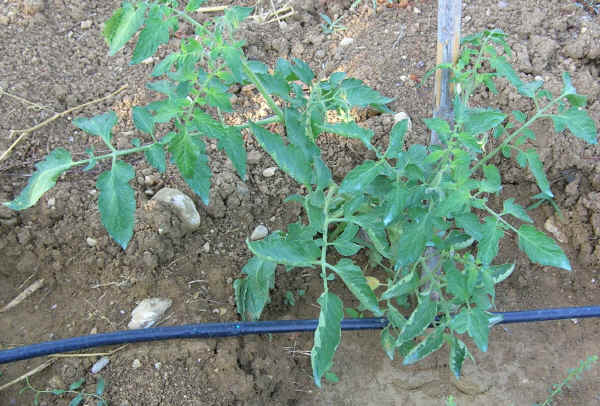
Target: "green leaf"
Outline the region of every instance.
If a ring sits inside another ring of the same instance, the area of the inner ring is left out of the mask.
[[[499,240],[503,237],[504,233],[500,227],[497,219],[490,216],[485,218],[485,222],[483,226],[483,236],[478,245],[477,259],[481,261],[485,265],[489,265],[496,256],[499,248]]]
[[[437,327],[434,332],[430,334],[422,341],[417,345],[405,356],[403,361],[403,365],[409,365],[414,363],[425,358],[429,355],[441,348],[444,342],[444,331],[446,326],[442,325]]]
[[[428,119],[424,119],[424,121],[427,127],[431,130],[439,134],[444,135],[450,135],[451,132],[449,124],[446,121],[439,118],[432,118]]]
[[[218,147],[220,149],[224,149],[227,155],[232,162],[241,179],[245,181],[246,175],[246,152],[243,139],[239,128],[231,127],[227,127],[224,132],[223,136],[219,138]]]
[[[389,328],[385,328],[381,334],[381,343],[384,350],[392,362],[394,360],[395,350],[395,346],[396,338],[389,332]]]
[[[451,370],[457,379],[460,379],[461,372],[463,363],[468,353],[467,347],[463,341],[452,336],[450,340],[449,366]]]
[[[485,230],[484,226],[480,223],[478,218],[475,214],[471,213],[464,213],[466,214],[459,215],[455,217],[455,221],[457,226],[464,229],[464,231],[476,240],[481,241],[484,236]]]
[[[326,372],[324,376],[326,380],[332,383],[338,383],[339,381],[339,377],[334,373],[329,371],[327,372]]]
[[[168,149],[172,156],[183,178],[195,193],[199,195],[205,204],[209,205],[211,172],[208,164],[208,158],[205,153],[205,145],[198,136],[189,134],[187,131],[182,130],[170,141]]]
[[[3,204],[13,210],[23,210],[32,206],[49,190],[56,184],[56,180],[67,170],[72,167],[73,163],[70,152],[62,148],[58,148],[53,151],[42,161],[36,164],[36,171],[28,181],[27,185],[15,199],[9,202]]]
[[[166,169],[166,165],[165,152],[162,146],[158,144],[154,144],[144,152],[146,159],[150,165],[156,169],[161,173],[165,173]]]
[[[82,386],[85,382],[85,378],[81,378],[77,380],[70,384],[69,389],[70,391],[74,391],[82,387]]]
[[[377,317],[381,317],[383,313],[379,307],[377,299],[373,291],[369,286],[361,268],[356,265],[349,258],[343,258],[332,268],[344,282],[349,289],[358,300],[359,300],[363,307],[371,312]]]
[[[221,91],[218,89],[213,87],[205,88],[207,101],[210,106],[218,108],[226,112],[232,112],[233,110],[230,100],[230,95],[226,92]]]
[[[146,26],[140,33],[139,38],[133,53],[132,59],[130,63],[132,65],[139,63],[155,54],[159,46],[159,45],[168,43],[169,39],[169,22],[163,20],[163,14],[158,5],[153,6],[149,14],[149,18],[145,20]]]
[[[416,289],[419,285],[419,280],[418,276],[416,272],[410,272],[390,286],[388,288],[381,296],[381,300],[387,300],[406,295],[414,293]]]
[[[109,47],[109,55],[112,56],[128,42],[130,38],[134,35],[144,22],[144,17],[147,7],[147,3],[138,3],[135,6],[128,2],[124,2],[122,7],[116,10],[111,17],[105,24],[103,35]]]
[[[388,194],[388,198],[391,200],[388,207],[387,211],[384,217],[383,222],[384,226],[387,226],[395,222],[400,216],[405,207],[410,195],[409,189],[403,184],[399,182],[395,182],[393,186],[393,190]]]
[[[502,123],[507,116],[499,110],[491,109],[477,109],[468,109],[465,111],[464,122],[463,121],[465,131],[473,135],[483,133],[493,128]]]
[[[310,87],[312,81],[314,77],[314,73],[306,63],[298,58],[293,58],[293,65],[291,65],[291,69],[296,76],[303,82]]]
[[[243,69],[242,67],[244,55],[241,49],[237,47],[233,46],[224,46],[222,49],[223,57],[227,65],[230,69],[236,82],[241,83],[242,81],[242,73]]]
[[[311,352],[311,362],[315,384],[321,388],[321,378],[331,367],[333,363],[333,358],[341,339],[341,321],[343,317],[343,307],[342,302],[339,297],[330,292],[325,292],[319,297],[318,302],[321,308],[319,318],[319,322],[315,332],[314,345]]]
[[[549,197],[553,197],[554,196],[550,188],[550,184],[545,174],[543,166],[535,149],[529,149],[526,153],[527,162],[528,162],[530,170],[534,176],[539,187],[543,194]]]
[[[349,138],[360,139],[367,148],[374,149],[370,141],[373,136],[373,131],[359,126],[355,121],[349,121],[351,122],[329,123],[324,123],[322,127],[323,130],[329,132],[343,136]]]
[[[351,241],[337,241],[332,244],[335,248],[341,255],[346,256],[351,256],[356,254],[362,247],[359,245]]]
[[[444,269],[446,276],[447,284],[447,288],[450,293],[460,300],[465,302],[471,297],[471,293],[468,286],[467,279],[466,275],[461,271],[455,267],[453,262],[449,262],[445,264]]]
[[[137,129],[145,133],[153,135],[154,130],[154,121],[153,117],[150,113],[147,108],[138,106],[134,106],[132,111],[133,119],[134,124]]]
[[[201,6],[206,0],[189,0],[188,4],[186,6],[185,11],[189,13],[189,12],[193,12],[200,8]]]
[[[102,376],[98,376],[96,384],[96,395],[100,396],[103,394],[105,387],[105,381],[103,377]]]
[[[562,76],[563,80],[564,87],[562,93],[573,107],[584,107],[587,103],[587,97],[582,95],[578,95],[575,88],[572,83],[570,76],[568,72],[564,72]]]
[[[237,310],[244,320],[258,320],[265,306],[270,301],[269,292],[274,286],[276,263],[269,261],[265,261],[256,257],[252,257],[241,271],[248,276],[243,279],[239,279],[235,281],[234,286]]]
[[[422,334],[434,320],[437,313],[437,303],[429,298],[429,296],[421,297],[421,301],[411,315],[402,329],[397,341],[397,346]]]
[[[340,88],[345,94],[347,103],[353,106],[362,107],[366,107],[370,105],[382,106],[394,100],[383,96],[381,94],[367,86],[360,80],[351,78],[342,81]]]
[[[251,122],[249,122],[250,128],[259,143],[271,156],[280,167],[282,169],[298,182],[305,185],[310,185],[312,178],[312,170],[310,164],[306,160],[300,148],[293,145],[285,145],[280,136],[269,131]]]
[[[286,240],[282,238],[280,234],[274,233],[262,240],[256,241],[248,241],[247,244],[252,253],[261,259],[291,266],[298,266],[313,267],[317,257],[320,255],[320,250],[313,240]]]
[[[84,399],[84,395],[80,393],[74,398],[70,401],[69,406],[76,406],[80,405],[83,401]]]
[[[542,86],[544,82],[540,80],[539,80],[531,82],[525,83],[517,87],[517,89],[521,94],[525,96],[533,99],[536,97],[536,93],[538,89]]]
[[[525,252],[532,261],[542,265],[558,267],[570,271],[571,267],[568,259],[560,247],[556,244],[554,240],[538,230],[534,227],[529,225],[522,225],[518,231],[518,244],[520,249]]]
[[[59,396],[65,393],[67,391],[63,389],[52,389],[51,392],[53,394]]]
[[[382,174],[384,169],[380,163],[368,160],[362,164],[352,169],[343,180],[340,187],[340,192],[343,193],[353,194],[362,190],[375,179],[378,175]]]
[[[572,134],[590,144],[597,144],[597,129],[593,120],[585,110],[580,110],[575,107],[573,107],[568,110],[552,116],[556,129],[561,128],[568,128]]]
[[[533,221],[528,215],[526,211],[523,207],[518,204],[514,203],[515,198],[510,198],[505,200],[503,206],[503,211],[502,215],[506,214],[510,214],[519,219],[528,222],[533,223]]]
[[[405,228],[396,244],[397,249],[396,254],[396,267],[404,266],[417,260],[421,255],[430,236],[430,222],[427,217],[419,222],[414,221]]]
[[[497,56],[495,57],[491,57],[489,60],[491,67],[497,72],[499,76],[504,77],[509,80],[510,83],[518,89],[523,83],[520,79],[518,75],[514,70],[509,62],[507,62],[505,58],[501,56]]]
[[[386,157],[393,157],[404,150],[404,140],[405,134],[408,128],[409,119],[404,119],[395,124],[392,128],[390,136],[389,145],[387,150],[385,154]]]
[[[100,136],[107,145],[110,145],[111,141],[111,130],[117,121],[117,116],[114,110],[106,113],[89,118],[80,117],[73,120],[73,124],[84,131],[90,134]]]
[[[177,53],[171,53],[160,62],[156,65],[151,75],[154,77],[157,77],[169,72],[172,66],[178,59],[180,55]]]
[[[125,250],[133,234],[134,222],[136,203],[134,191],[131,187],[128,182],[134,178],[135,174],[134,168],[129,164],[116,159],[110,171],[103,172],[99,177],[96,184],[100,192],[99,195],[98,204],[101,215],[101,220],[111,237]]]
[[[460,334],[468,332],[469,336],[473,339],[478,347],[482,352],[486,352],[488,347],[488,339],[490,328],[490,318],[494,316],[478,308],[465,308],[451,320],[451,325],[454,330]]]
[[[493,165],[484,165],[483,170],[485,179],[481,183],[480,192],[495,193],[502,189],[501,183],[501,179],[499,171],[497,167]]]
[[[512,112],[516,120],[520,122],[520,123],[524,123],[527,119],[527,115],[518,110],[513,110]]]
[[[511,275],[515,268],[515,264],[502,264],[504,265],[491,266],[490,271],[491,277],[495,284],[500,283]]]

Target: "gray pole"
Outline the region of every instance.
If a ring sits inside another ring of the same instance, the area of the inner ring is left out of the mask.
[[[461,16],[462,0],[438,0],[438,23],[436,64],[452,62],[456,62],[459,53]],[[433,116],[441,118],[451,123],[453,118],[452,111],[453,89],[449,82],[450,74],[448,69],[437,70],[435,75],[434,98],[434,107]],[[431,145],[441,143],[436,133],[432,133],[431,138]]]

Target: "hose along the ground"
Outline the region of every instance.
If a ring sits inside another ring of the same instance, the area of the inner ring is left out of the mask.
[[[0,364],[51,354],[85,349],[93,347],[137,342],[163,340],[178,338],[211,338],[258,334],[312,331],[316,329],[319,320],[293,320],[217,323],[195,324],[120,331],[64,339],[36,344],[0,351]],[[600,317],[600,306],[561,308],[506,312],[492,312],[493,314],[502,316],[502,320],[497,324],[543,321],[565,319]],[[383,318],[364,318],[360,319],[342,319],[341,330],[352,330],[383,329],[387,324],[387,320]]]

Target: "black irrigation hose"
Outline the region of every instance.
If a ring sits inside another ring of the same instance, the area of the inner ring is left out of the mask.
[[[119,331],[64,339],[19,347],[12,349],[0,351],[0,364],[57,353],[84,349],[94,347],[119,344],[180,338],[210,338],[272,333],[283,333],[307,331],[315,331],[319,320],[312,320],[291,320],[196,324]],[[504,319],[498,323],[515,323],[580,318],[600,317],[600,306],[580,307],[532,310],[511,312],[494,312],[494,314],[501,315]],[[348,319],[342,320],[341,329],[348,330],[383,329],[387,324],[387,320],[383,318],[364,318],[362,319]]]

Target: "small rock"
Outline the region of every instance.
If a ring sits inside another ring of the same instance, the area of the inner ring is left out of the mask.
[[[86,243],[91,247],[95,247],[97,244],[97,240],[93,238],[89,237],[86,238]]]
[[[568,241],[564,234],[557,226],[554,221],[554,217],[549,217],[544,224],[544,228],[553,235],[558,241],[562,243],[566,243]]]
[[[462,22],[465,24],[467,24],[471,21],[472,17],[467,15],[467,16],[464,17]]]
[[[152,56],[150,57],[149,57],[141,61],[142,64],[150,64],[154,62],[154,58]]]
[[[154,368],[157,370],[161,370],[160,369],[162,365],[161,362],[158,362],[154,364]]]
[[[134,361],[132,363],[132,367],[133,369],[137,369],[141,367],[141,365],[142,365],[140,360],[138,359],[134,359]]]
[[[265,238],[268,234],[269,232],[267,227],[261,224],[256,227],[252,233],[250,237],[250,240],[255,241],[255,240],[259,240]]]
[[[155,324],[158,320],[172,304],[172,299],[154,298],[149,298],[143,300],[132,312],[132,318],[127,328],[131,329],[148,328]]]
[[[85,20],[81,22],[81,29],[84,30],[90,29],[92,26],[92,21],[90,20]]]
[[[95,363],[93,365],[91,369],[91,374],[96,374],[109,364],[110,361],[108,357],[102,357]]]
[[[342,47],[346,47],[352,45],[354,41],[354,39],[349,37],[344,37],[340,42],[340,46]]]
[[[163,188],[151,199],[160,202],[173,211],[179,217],[183,224],[184,229],[187,231],[195,231],[200,225],[200,216],[191,198],[178,190],[170,188]]]
[[[49,208],[53,208],[55,206],[56,200],[55,198],[49,198],[47,202],[47,207]]]
[[[407,130],[411,130],[412,126],[412,123],[410,117],[404,112],[399,112],[394,115],[394,122],[395,124],[399,122],[404,120],[408,120],[408,123]]]
[[[144,184],[149,186],[153,185],[157,183],[158,179],[156,175],[148,175],[144,176]]]
[[[202,250],[206,253],[208,253],[210,250],[210,244],[208,241],[202,246]]]
[[[320,49],[315,52],[315,58],[321,59],[325,57],[326,53],[321,49]]]
[[[263,155],[257,150],[253,150],[247,153],[247,163],[253,165],[260,163],[262,159]]]
[[[24,3],[24,8],[25,14],[32,15],[33,15],[43,10],[45,5],[43,0],[25,0]]]
[[[10,23],[10,19],[9,17],[4,15],[0,15],[0,25],[9,25]]]
[[[274,176],[277,170],[277,167],[271,167],[264,169],[262,173],[264,177],[270,177]]]
[[[420,14],[421,12],[421,10],[416,7],[414,7],[413,10],[414,14]]]

